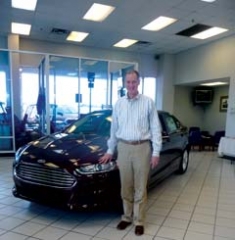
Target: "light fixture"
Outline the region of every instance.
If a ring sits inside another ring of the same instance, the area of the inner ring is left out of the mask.
[[[222,33],[228,31],[228,29],[221,28],[217,27],[213,27],[211,28],[210,28],[206,30],[191,36],[193,38],[202,39],[206,39],[208,38]]]
[[[206,86],[214,86],[225,85],[229,84],[226,82],[212,82],[208,83],[203,83],[199,85]]]
[[[96,64],[98,62],[94,60],[93,61],[89,60],[85,61],[83,64],[85,65],[92,66]]]
[[[138,40],[130,39],[123,39],[112,46],[116,47],[125,48],[130,46],[136,43],[137,41]]]
[[[177,19],[167,17],[163,16],[161,16],[157,18],[148,24],[143,27],[142,28],[142,29],[152,31],[157,31],[164,28],[173,23],[177,21]]]
[[[37,1],[38,0],[12,0],[12,3],[11,4],[13,8],[15,8],[27,10],[34,11],[36,9]]]
[[[94,3],[84,16],[83,19],[94,21],[101,22],[105,19],[112,13],[115,8],[111,6],[100,4]]]
[[[66,39],[68,41],[82,42],[89,34],[84,32],[82,32],[72,31]]]
[[[202,1],[211,3],[217,1],[215,0],[200,0]]]
[[[29,35],[30,34],[31,26],[30,24],[25,24],[12,22],[11,25],[11,32],[15,34]]]

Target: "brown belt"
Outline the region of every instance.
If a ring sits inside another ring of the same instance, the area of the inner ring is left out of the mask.
[[[127,144],[134,145],[138,145],[142,144],[146,142],[149,142],[149,140],[145,140],[131,141],[120,139],[118,140],[121,142]]]

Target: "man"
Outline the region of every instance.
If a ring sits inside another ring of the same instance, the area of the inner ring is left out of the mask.
[[[106,163],[112,159],[114,151],[117,145],[118,157],[117,161],[119,166],[121,183],[121,195],[123,203],[123,207],[124,213],[121,220],[117,226],[117,229],[122,230],[127,228],[133,221],[135,226],[135,235],[142,235],[144,232],[144,227],[145,209],[147,197],[147,183],[150,166],[155,169],[159,162],[159,155],[162,141],[161,132],[157,111],[153,100],[146,96],[139,94],[138,89],[140,82],[139,74],[136,70],[132,70],[126,73],[125,84],[127,91],[127,95],[120,98],[115,105],[113,110],[111,127],[107,153],[100,158],[100,163]]]

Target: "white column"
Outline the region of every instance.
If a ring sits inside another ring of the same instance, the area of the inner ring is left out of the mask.
[[[14,113],[20,118],[18,119],[22,119],[21,113],[22,115],[21,102],[21,86],[19,70],[20,66],[20,55],[18,52],[14,52],[14,50],[18,51],[19,49],[19,36],[17,35],[9,35],[8,38],[8,47],[11,61],[11,79],[13,87],[13,93],[12,91],[13,97],[13,105]]]
[[[229,90],[228,108],[227,112],[226,125],[226,136],[235,138],[235,73],[232,77],[231,75]]]

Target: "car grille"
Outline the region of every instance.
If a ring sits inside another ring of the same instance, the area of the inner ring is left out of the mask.
[[[39,165],[20,164],[16,169],[16,175],[20,178],[29,182],[37,184],[41,184],[54,187],[59,187],[63,188],[72,187],[75,182],[75,180],[72,175],[71,175],[64,170],[63,169],[59,169],[51,168]]]

